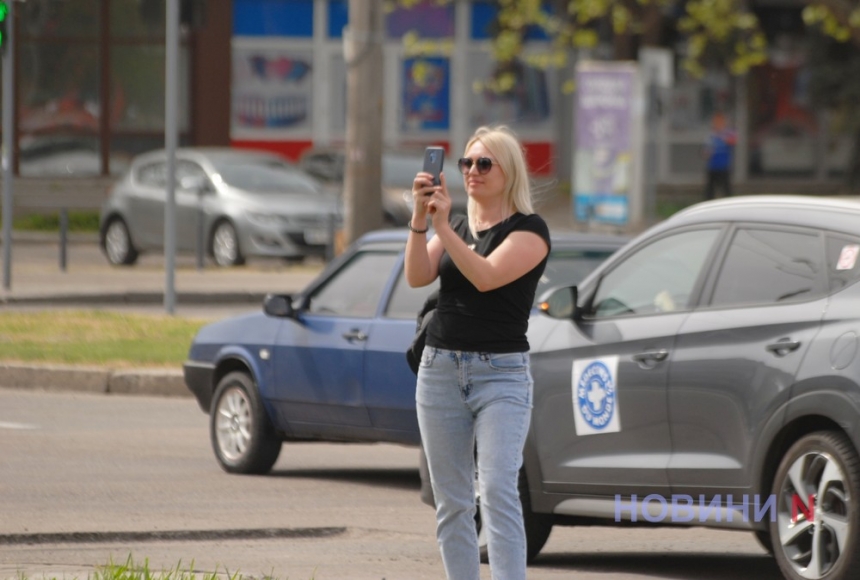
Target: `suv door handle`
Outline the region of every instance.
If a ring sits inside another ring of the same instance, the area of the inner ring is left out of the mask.
[[[660,349],[658,350],[648,351],[632,355],[633,360],[637,362],[641,368],[646,369],[653,368],[657,363],[666,359],[668,355],[668,351],[664,349]]]
[[[368,336],[367,334],[358,329],[353,329],[353,330],[343,333],[342,337],[350,342],[359,342],[367,340]]]
[[[778,356],[784,356],[790,352],[796,350],[802,344],[798,341],[786,338],[767,345],[766,350]]]

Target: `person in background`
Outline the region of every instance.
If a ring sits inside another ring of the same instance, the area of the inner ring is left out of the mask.
[[[436,503],[437,537],[448,580],[480,580],[480,557],[475,519],[475,476],[476,454],[482,521],[488,534],[489,561],[494,580],[524,580],[526,576],[526,541],[518,485],[524,445],[530,422],[533,384],[526,334],[532,302],[550,250],[549,230],[544,220],[532,211],[531,194],[523,147],[508,128],[480,128],[473,134],[459,163],[468,195],[467,216],[450,216],[451,201],[443,174],[440,186],[433,186],[431,174],[419,171],[413,182],[414,205],[406,251],[405,279],[413,287],[425,286],[441,278],[437,309],[427,328],[426,344],[419,365],[416,390],[418,419]],[[435,235],[427,242],[427,217],[431,218]]]
[[[707,169],[705,195],[706,200],[714,199],[717,188],[727,197],[732,195],[731,174],[733,149],[736,143],[736,133],[728,126],[726,116],[721,112],[716,112],[712,118],[711,131],[704,152],[707,163]]]

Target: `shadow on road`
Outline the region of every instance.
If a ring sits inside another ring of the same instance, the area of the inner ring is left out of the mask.
[[[276,477],[315,479],[324,479],[332,481],[347,482],[377,487],[386,487],[405,490],[420,490],[420,478],[417,468],[387,469],[355,469],[345,468],[343,469],[299,469],[273,470],[270,475]]]
[[[572,572],[611,574],[636,574],[645,578],[650,577],[662,579],[697,580],[779,580],[784,579],[775,560],[767,555],[694,553],[661,553],[635,554],[614,552],[598,553],[576,553],[566,554],[549,552],[541,555],[531,564],[529,568],[568,570]]]

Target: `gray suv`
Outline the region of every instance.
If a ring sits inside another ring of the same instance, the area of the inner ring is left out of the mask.
[[[785,196],[755,196],[706,202],[681,212],[639,236],[594,271],[578,287],[549,290],[528,328],[535,384],[533,416],[520,483],[531,559],[537,555],[555,524],[716,526],[750,531],[776,559],[786,579],[855,580],[860,577],[860,323],[860,202]]]

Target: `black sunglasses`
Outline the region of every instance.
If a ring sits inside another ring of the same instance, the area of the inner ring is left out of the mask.
[[[465,175],[470,171],[473,165],[477,166],[478,173],[481,175],[487,174],[491,169],[493,165],[493,161],[487,157],[479,157],[476,161],[468,157],[459,158],[457,165],[461,173]]]

